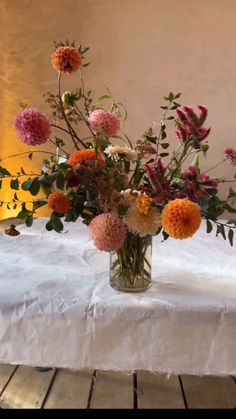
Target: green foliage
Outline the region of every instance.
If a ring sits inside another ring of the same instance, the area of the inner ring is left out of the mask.
[[[62,232],[63,230],[63,224],[60,218],[57,214],[53,213],[52,213],[49,221],[46,226],[47,229],[49,230],[48,226],[50,222],[50,228],[54,230],[58,233]]]
[[[33,223],[33,211],[27,209],[25,203],[22,203],[21,209],[22,210],[18,213],[17,218],[23,220],[28,227],[31,227]]]
[[[211,224],[210,220],[207,219],[206,222],[207,229],[207,233],[210,233],[213,229],[212,222]]]
[[[236,203],[236,193],[230,186],[229,193],[227,199],[231,201],[233,205],[234,204]]]
[[[169,143],[161,143],[160,145],[163,149],[167,149],[169,147]]]
[[[55,137],[55,142],[57,147],[63,147],[65,145],[64,141],[60,138],[59,137]]]
[[[228,231],[228,238],[231,246],[233,246],[234,231],[230,228]]]
[[[219,197],[216,183],[201,176],[200,155],[205,157],[209,147],[201,138],[196,139],[197,132],[181,136],[186,120],[181,119],[181,112],[175,112],[180,106],[179,99],[182,94],[170,92],[164,99],[164,103],[160,107],[162,111],[162,117],[158,128],[150,128],[136,141],[124,132],[124,122],[127,117],[127,110],[123,103],[115,100],[109,88],[105,85],[105,92],[98,98],[99,102],[94,102],[91,90],[86,89],[80,68],[79,73],[79,88],[62,92],[61,73],[58,78],[58,90],[56,94],[49,92],[44,96],[52,111],[51,119],[53,127],[60,136],[54,135],[55,140],[49,139],[67,159],[72,151],[91,148],[101,155],[101,159],[82,161],[74,168],[66,161],[60,163],[57,150],[41,150],[48,156],[43,162],[41,173],[27,172],[22,166],[17,174],[12,174],[4,167],[0,165],[0,188],[4,185],[5,179],[9,178],[13,197],[9,202],[0,201],[0,206],[4,205],[9,209],[20,208],[18,218],[25,221],[26,225],[31,226],[33,222],[33,217],[39,208],[47,204],[48,196],[55,191],[65,195],[70,201],[68,211],[64,214],[52,213],[46,225],[48,231],[54,230],[59,233],[63,231],[63,222],[74,222],[80,217],[87,226],[92,219],[103,212],[113,211],[123,218],[129,207],[136,199],[138,193],[147,194],[151,199],[151,207],[161,212],[167,203],[177,196],[190,199],[200,207],[202,217],[206,219],[206,232],[211,233],[216,227],[216,234],[229,241],[232,247],[236,223],[235,219],[224,222],[218,221],[225,212],[235,213],[236,192],[230,187],[228,198],[224,200]],[[110,138],[102,123],[96,130],[90,126],[89,115],[94,109],[103,107],[120,119],[120,132]],[[90,65],[83,60],[89,48],[67,40],[54,43],[56,48],[70,46],[77,49],[83,57],[82,67]],[[172,153],[172,139],[169,135],[169,129],[171,125],[179,131],[180,142]],[[22,190],[37,198],[22,202],[17,194]],[[104,151],[107,146],[117,145],[119,150],[107,155]],[[41,149],[34,152],[18,153],[27,155],[29,160],[38,155]],[[168,234],[160,228],[156,233],[162,232],[164,241],[168,239]],[[192,175],[184,172],[191,164],[194,168]],[[131,201],[125,199],[122,190],[131,194]],[[197,122],[195,128],[199,128],[200,120],[196,118]],[[37,199],[39,192],[43,193],[43,198]],[[27,105],[21,103],[20,105],[23,110]],[[86,129],[86,134],[81,127],[82,123]],[[122,147],[118,144],[122,141]]]
[[[22,183],[22,188],[24,191],[28,191],[34,196],[38,194],[40,189],[40,185],[39,178],[37,177],[29,179],[28,180]]]
[[[19,105],[19,107],[23,110],[27,108],[28,106],[26,103],[22,102],[20,102]]]
[[[10,187],[15,190],[19,190],[19,186],[20,186],[18,178],[14,179],[11,179],[10,183]]]
[[[163,240],[161,241],[166,241],[169,237],[169,235],[163,230],[162,229]]]
[[[5,168],[0,166],[0,178],[2,177],[6,177],[11,176],[11,173]]]

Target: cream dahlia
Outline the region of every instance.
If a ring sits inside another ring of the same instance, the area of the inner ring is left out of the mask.
[[[147,211],[140,210],[141,208],[139,203],[136,199],[136,202],[128,208],[123,220],[126,225],[133,233],[137,233],[140,237],[144,237],[147,235],[155,235],[161,226],[161,215],[157,208],[150,206]]]

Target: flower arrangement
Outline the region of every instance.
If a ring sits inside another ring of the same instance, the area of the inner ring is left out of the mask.
[[[223,212],[236,213],[234,206],[236,194],[231,187],[227,198],[223,200],[219,197],[218,186],[220,182],[235,181],[235,174],[233,179],[221,179],[209,176],[210,171],[226,160],[234,167],[236,166],[236,150],[229,147],[224,150],[224,156],[221,161],[205,172],[200,169],[200,157],[206,159],[209,148],[208,139],[211,129],[205,126],[208,113],[206,106],[199,105],[197,113],[191,106],[181,106],[179,102],[180,94],[171,93],[164,98],[163,115],[157,134],[153,127],[147,129],[141,137],[136,141],[128,137],[123,128],[127,113],[125,107],[114,100],[109,90],[95,103],[92,97],[92,91],[86,91],[82,71],[89,63],[85,63],[85,54],[90,49],[67,42],[56,44],[51,57],[51,64],[58,74],[58,94],[48,93],[44,97],[52,112],[51,117],[34,108],[21,104],[21,109],[15,120],[16,136],[27,146],[40,146],[49,142],[53,144],[53,151],[49,152],[39,148],[42,155],[47,154],[47,158],[42,160],[42,168],[40,173],[32,175],[27,173],[23,167],[17,174],[11,174],[5,166],[0,166],[1,187],[5,179],[10,178],[10,185],[14,195],[11,202],[0,201],[0,205],[6,205],[8,209],[19,208],[18,218],[22,220],[30,227],[37,211],[41,206],[48,205],[52,213],[46,224],[46,230],[62,232],[65,222],[75,222],[79,217],[88,226],[95,245],[100,251],[113,252],[116,256],[112,263],[114,276],[124,275],[132,287],[137,281],[137,275],[148,278],[150,265],[146,252],[150,247],[150,240],[152,236],[162,233],[164,241],[170,236],[180,240],[190,237],[199,229],[202,219],[206,220],[207,233],[211,232],[216,225],[216,234],[228,239],[232,246],[236,220],[221,221]],[[80,76],[80,86],[76,90],[61,92],[61,76],[68,76],[77,71]],[[173,140],[167,141],[167,124],[173,124],[176,132],[175,149],[171,152],[167,151],[173,147]],[[21,201],[18,196],[18,190],[28,191],[34,198],[28,201]],[[80,131],[81,123],[87,128],[87,136],[82,138]],[[31,159],[36,155],[33,150],[24,153]],[[58,132],[66,136],[66,140],[60,138]]]

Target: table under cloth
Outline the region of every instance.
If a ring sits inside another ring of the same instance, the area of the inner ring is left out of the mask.
[[[221,238],[205,232],[205,221],[193,238],[181,241],[172,239],[162,242],[162,236],[153,238],[153,253],[152,286],[146,291],[132,294],[118,292],[109,286],[109,254],[96,250],[89,235],[88,228],[80,222],[65,224],[65,233],[46,232],[45,227],[46,220],[42,218],[34,221],[33,227],[20,226],[21,235],[14,238],[0,232],[0,252],[1,262],[0,285],[0,363],[5,363],[41,366],[64,367],[74,369],[93,369],[127,371],[142,369],[165,373],[174,373],[226,375],[236,373],[236,250]]]

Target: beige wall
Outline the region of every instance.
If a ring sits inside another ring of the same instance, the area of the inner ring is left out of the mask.
[[[208,167],[220,159],[225,146],[236,146],[236,23],[236,0],[65,0],[0,0],[1,23],[0,76],[1,106],[0,111],[1,124],[0,137],[0,157],[12,152],[26,151],[25,147],[16,140],[11,126],[20,101],[48,110],[42,99],[42,93],[56,88],[56,72],[51,68],[49,59],[54,40],[74,39],[91,48],[88,55],[91,65],[86,71],[85,79],[88,87],[94,89],[96,95],[103,93],[103,83],[107,84],[116,98],[126,104],[129,111],[129,118],[125,128],[132,138],[137,139],[153,121],[159,121],[161,114],[159,107],[163,96],[171,90],[182,92],[182,103],[195,105],[204,103],[209,109],[209,117],[208,124],[213,127],[209,142],[212,148],[212,152],[204,166]],[[215,175],[232,177],[232,171],[227,164],[215,171]],[[65,89],[78,85],[78,76],[74,75],[66,79]],[[2,212],[0,216],[8,215]]]

